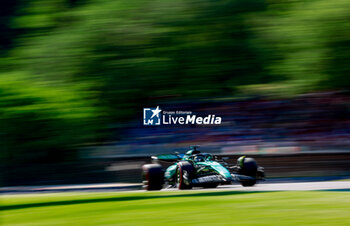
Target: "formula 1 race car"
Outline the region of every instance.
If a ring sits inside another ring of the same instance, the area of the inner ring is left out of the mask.
[[[243,186],[252,186],[256,184],[257,180],[264,180],[264,168],[257,165],[256,161],[252,158],[243,156],[237,159],[237,164],[231,166],[217,156],[205,153],[201,153],[198,149],[199,146],[191,146],[189,151],[187,151],[185,155],[173,154],[168,154],[152,156],[152,164],[146,164],[142,166],[143,178],[143,187],[147,190],[159,190],[163,188],[167,188],[176,187],[180,189],[192,189],[192,187],[214,188],[221,184],[230,184],[234,182],[238,182]],[[160,161],[174,162],[164,171]]]

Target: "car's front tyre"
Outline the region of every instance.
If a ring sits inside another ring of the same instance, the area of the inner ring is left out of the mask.
[[[248,181],[240,181],[241,185],[244,187],[254,186],[256,184],[256,180],[250,180]]]
[[[178,163],[178,165],[176,175],[176,183],[178,188],[182,190],[187,189],[192,189],[192,181],[195,170],[192,164],[191,163],[184,161],[182,161]]]
[[[252,186],[254,186],[255,185],[257,180],[256,181],[258,170],[258,166],[254,158],[244,158],[243,165],[239,172],[240,174],[254,178],[254,179],[240,181],[240,184],[245,187]]]

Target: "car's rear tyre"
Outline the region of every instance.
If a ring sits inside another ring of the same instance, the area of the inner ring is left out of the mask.
[[[184,161],[182,161],[178,163],[178,165],[176,175],[177,176],[176,181],[177,187],[182,190],[187,189],[192,189],[192,182],[191,184],[195,171],[195,170],[192,164],[188,162]]]
[[[160,190],[163,188],[164,182],[164,172],[161,165],[157,164],[147,164],[142,166],[143,187],[146,190]]]
[[[215,188],[220,184],[216,183],[210,183],[203,185],[203,188]]]
[[[249,176],[255,179],[239,181],[243,187],[254,186],[256,183],[257,174],[258,170],[258,166],[256,162],[253,158],[244,158],[243,167],[240,171],[239,173],[243,175]]]

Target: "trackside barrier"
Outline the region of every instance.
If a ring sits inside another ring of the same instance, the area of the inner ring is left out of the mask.
[[[151,161],[150,156],[111,156],[104,158],[98,158],[84,159],[78,162],[59,164],[12,165],[8,167],[2,167],[2,186],[42,185],[59,184],[76,184],[99,183],[110,183],[121,182],[140,183],[141,179],[141,166]],[[259,165],[264,167],[267,178],[290,177],[316,177],[339,176],[350,176],[350,152],[336,153],[322,153],[300,152],[302,153],[286,154],[244,154],[256,159]],[[224,154],[217,155],[223,158],[230,164],[234,164],[240,155]],[[169,166],[169,163],[163,166]]]

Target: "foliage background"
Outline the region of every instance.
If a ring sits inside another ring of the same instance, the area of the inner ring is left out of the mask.
[[[345,0],[312,0],[308,1],[294,0],[283,1],[279,0],[222,0],[218,1],[204,0],[157,0],[153,1],[137,0],[56,0],[46,1],[4,0],[0,12],[0,128],[1,160],[3,164],[43,162],[62,162],[76,159],[77,148],[116,139],[122,139],[122,129],[128,122],[138,119],[141,107],[156,104],[159,99],[170,101],[241,96],[264,95],[272,98],[289,97],[301,93],[328,90],[345,90],[349,88],[350,32],[350,2]]]

